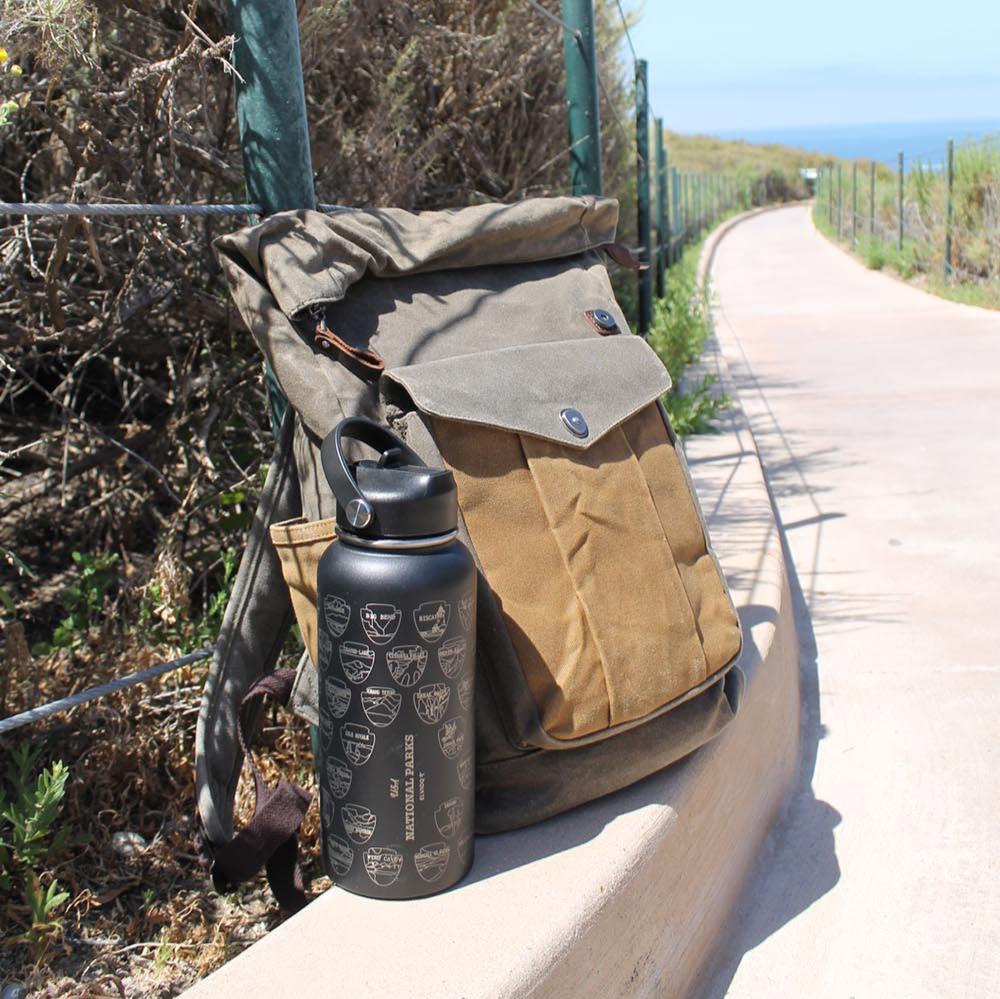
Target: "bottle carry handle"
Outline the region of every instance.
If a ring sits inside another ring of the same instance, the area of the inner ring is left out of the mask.
[[[420,457],[394,433],[367,418],[359,417],[351,417],[341,420],[323,441],[320,449],[322,467],[339,505],[344,509],[348,522],[357,529],[365,528],[372,522],[374,515],[372,505],[359,488],[343,450],[343,439],[352,439],[367,445],[380,452],[384,456],[390,452],[398,454],[404,463],[421,467],[426,467]]]

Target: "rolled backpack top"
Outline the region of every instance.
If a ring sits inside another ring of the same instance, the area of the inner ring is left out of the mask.
[[[599,252],[613,244],[618,204],[591,197],[545,199],[418,214],[397,210],[281,213],[215,242],[235,302],[290,404],[223,625],[199,716],[197,740],[198,813],[209,848],[220,859],[232,847],[234,794],[242,759],[238,723],[243,699],[260,677],[270,675],[295,613],[306,647],[290,697],[295,713],[316,724],[316,568],[335,535],[335,502],[321,469],[319,444],[344,416],[364,415],[395,431],[430,466],[450,469],[458,486],[459,532],[478,568],[475,706],[476,828],[484,834],[524,826],[619,789],[681,758],[716,735],[735,715],[739,689],[740,628],[676,439],[659,400],[671,381],[650,346],[629,332]],[[294,823],[288,817],[255,859],[259,866]],[[305,812],[301,796],[290,811]]]

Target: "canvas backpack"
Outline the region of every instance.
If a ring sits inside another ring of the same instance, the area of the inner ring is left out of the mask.
[[[395,209],[285,212],[217,240],[215,246],[234,301],[289,403],[221,632],[198,719],[196,777],[200,821],[220,885],[239,881],[264,864],[287,871],[294,863],[294,833],[309,797],[289,783],[268,789],[258,777],[258,815],[234,840],[233,801],[244,753],[241,719],[249,730],[261,696],[288,697],[296,714],[316,725],[316,566],[334,536],[335,503],[319,461],[319,443],[343,416],[366,415],[400,434],[426,463],[453,471],[460,503],[460,536],[476,560],[478,571],[474,770],[477,832],[490,833],[525,826],[621,788],[682,758],[716,735],[735,715],[740,687],[741,630],[678,444],[660,401],[671,379],[646,341],[631,334],[613,293],[601,250],[613,253],[618,203],[604,198],[561,197],[417,214]],[[294,617],[307,647],[296,674],[272,672]]]

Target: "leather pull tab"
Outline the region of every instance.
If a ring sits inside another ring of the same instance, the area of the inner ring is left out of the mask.
[[[384,359],[374,352],[352,346],[327,327],[324,316],[320,316],[315,323],[314,341],[325,350],[335,349],[376,377],[380,376],[385,367]]]
[[[633,271],[641,271],[648,270],[650,265],[639,260],[630,248],[621,243],[614,242],[603,245],[602,248],[613,261],[619,265]]]

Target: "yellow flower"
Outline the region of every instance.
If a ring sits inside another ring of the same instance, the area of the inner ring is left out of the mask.
[[[9,58],[9,55],[6,49],[0,46],[0,65],[6,64]]]
[[[11,75],[17,77],[22,75],[23,71],[21,66],[17,64],[11,64],[9,71]]]

